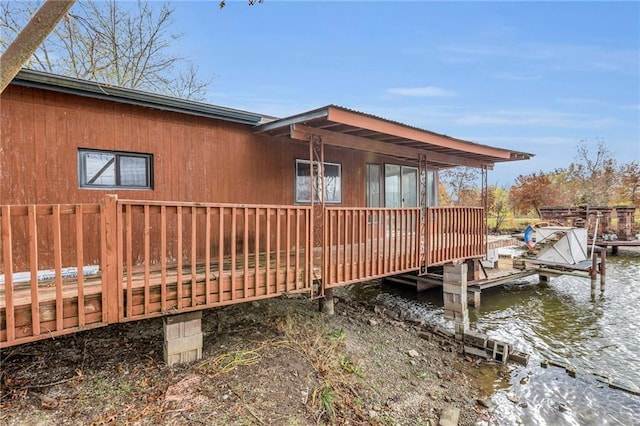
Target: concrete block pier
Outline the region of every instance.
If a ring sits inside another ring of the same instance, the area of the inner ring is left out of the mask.
[[[187,313],[165,317],[163,319],[164,343],[164,360],[170,366],[177,364],[192,362],[202,358],[203,336],[201,327],[202,315],[202,311],[195,311]]]
[[[454,320],[455,326],[455,336],[461,340],[464,334],[469,331],[469,319],[467,295],[467,281],[468,265],[465,263],[457,264],[445,265],[443,272],[443,285],[444,315],[445,319]]]

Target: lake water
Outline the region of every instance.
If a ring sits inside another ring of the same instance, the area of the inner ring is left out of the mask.
[[[505,388],[503,383],[495,383],[492,418],[499,424],[510,425],[640,425],[640,397],[608,387],[607,380],[640,389],[640,251],[621,251],[619,256],[608,256],[606,289],[603,295],[598,288],[595,298],[591,298],[590,279],[565,276],[552,278],[550,283],[539,283],[537,275],[495,289],[483,291],[481,308],[469,308],[471,328],[512,344],[518,349],[531,355],[528,367],[513,366],[509,386]],[[435,289],[416,295],[415,290],[389,287],[370,286],[367,291],[381,303],[403,309],[432,323],[441,324],[452,329],[454,324],[444,320],[441,289]],[[542,359],[575,369],[576,377],[570,377],[564,368],[555,366],[541,367]]]

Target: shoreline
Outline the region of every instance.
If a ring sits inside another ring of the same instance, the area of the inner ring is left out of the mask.
[[[444,412],[459,411],[459,425],[471,425],[491,420],[491,396],[497,386],[508,386],[510,374],[507,366],[457,354],[459,346],[430,332],[419,324],[383,315],[372,303],[336,297],[336,316],[330,317],[317,312],[317,302],[302,298],[268,300],[208,310],[203,317],[204,347],[202,360],[170,368],[163,364],[161,318],[116,325],[64,337],[8,348],[2,354],[2,392],[0,421],[8,425],[33,424],[102,424],[106,423],[157,424],[382,424],[437,424]]]

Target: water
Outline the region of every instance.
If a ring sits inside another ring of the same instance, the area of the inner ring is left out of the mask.
[[[589,279],[565,276],[554,278],[547,284],[540,284],[536,275],[500,288],[483,291],[481,308],[470,308],[470,327],[498,339],[512,343],[518,349],[529,353],[532,357],[527,367],[513,366],[509,386],[505,389],[495,384],[493,418],[501,425],[640,425],[640,397],[608,386],[607,379],[636,389],[640,389],[640,251],[621,251],[618,257],[609,256],[607,260],[607,279],[605,293],[600,295],[599,287],[593,300]],[[452,323],[444,320],[441,291],[437,289],[417,295],[411,290],[386,287],[382,290],[370,287],[364,291],[379,292],[375,296],[381,303],[410,311],[411,315],[452,328]],[[550,366],[544,369],[541,365],[542,359],[575,369],[577,377],[571,378],[562,367]]]

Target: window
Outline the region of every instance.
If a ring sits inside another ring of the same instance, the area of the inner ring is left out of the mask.
[[[146,154],[78,149],[78,165],[79,187],[84,188],[107,188],[152,189],[153,185],[152,173],[153,159],[152,154]]]
[[[367,164],[366,167],[367,180],[366,185],[366,202],[368,207],[376,208],[381,207],[381,164]]]
[[[366,197],[367,207],[380,207],[382,206],[396,208],[403,207],[417,207],[420,205],[419,194],[419,182],[426,178],[426,186],[428,196],[427,205],[432,207],[437,205],[437,191],[438,183],[437,172],[432,170],[427,170],[425,175],[420,176],[418,168],[393,164],[384,164],[384,173],[381,165],[369,163],[366,166]],[[384,194],[384,202],[382,199],[382,194]]]
[[[418,183],[418,169],[414,167],[402,166],[391,164],[385,164],[385,207],[418,207],[417,193]]]
[[[435,171],[427,171],[427,188],[428,198],[427,203],[429,207],[433,207],[437,206],[437,198],[438,192],[437,190],[438,186],[437,175]]]
[[[324,191],[320,191],[321,185],[321,181],[317,168],[321,165],[317,162],[313,162],[314,172],[314,190],[315,198],[314,202],[321,202],[320,196],[324,196],[325,203],[341,203],[341,165],[333,163],[324,162],[324,168],[325,186]],[[311,203],[311,162],[304,160],[296,160],[295,193],[295,203]]]

